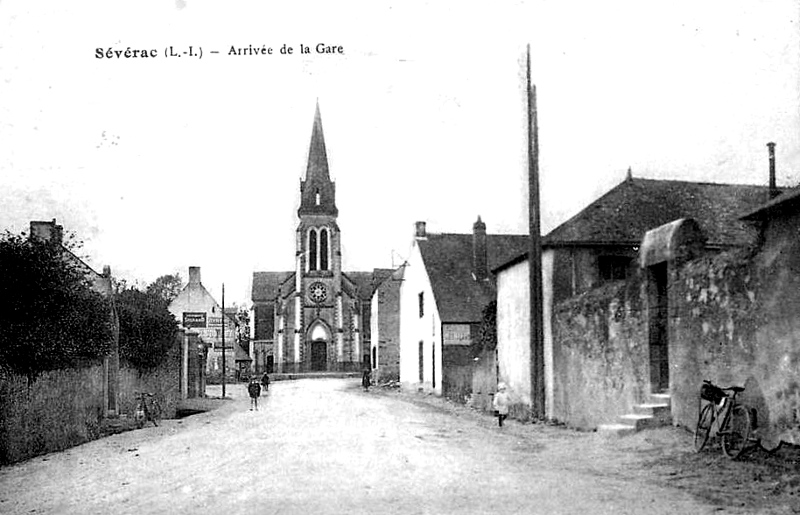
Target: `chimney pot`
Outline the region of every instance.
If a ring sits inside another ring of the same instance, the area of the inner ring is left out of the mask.
[[[425,238],[427,237],[426,228],[426,222],[424,221],[417,221],[415,224],[415,234],[416,238]]]
[[[199,266],[189,266],[189,284],[201,284],[201,275]]]
[[[488,278],[487,251],[487,244],[486,227],[479,215],[477,220],[473,225],[473,272],[474,276],[477,281],[482,281]]]
[[[774,142],[770,142],[767,144],[769,156],[769,199],[775,198],[780,192],[777,187],[776,180],[775,148],[776,144]]]

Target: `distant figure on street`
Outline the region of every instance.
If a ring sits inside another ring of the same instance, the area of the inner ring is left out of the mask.
[[[371,374],[369,370],[364,370],[362,374],[362,386],[366,392],[367,390],[368,392],[371,382]]]
[[[261,387],[256,379],[257,378],[252,378],[248,386],[248,392],[251,399],[251,405],[250,410],[258,410],[258,400],[261,391]]]
[[[507,418],[509,409],[509,397],[507,392],[505,383],[499,382],[497,387],[497,391],[493,399],[493,407],[495,414],[498,418],[499,427],[503,427],[503,421]]]
[[[267,392],[269,388],[270,382],[269,376],[267,372],[266,372],[262,375],[261,380],[261,385],[264,391]]]

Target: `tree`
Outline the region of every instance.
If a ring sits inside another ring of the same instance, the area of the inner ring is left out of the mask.
[[[142,370],[152,369],[162,363],[175,341],[175,335],[178,325],[174,317],[167,309],[163,297],[153,292],[143,292],[134,288],[127,288],[115,293],[114,299],[119,319],[119,348],[120,358],[136,368]]]
[[[82,360],[104,357],[111,349],[114,326],[113,313],[110,301],[94,290],[85,272],[80,267],[81,263],[62,244],[28,239],[24,234],[16,235],[6,232],[0,239],[0,365],[17,373],[26,374],[31,381],[42,371],[74,366]]]
[[[169,305],[177,296],[183,288],[184,284],[179,273],[168,274],[158,277],[154,282],[147,286],[146,293],[154,295],[162,299],[165,305]]]

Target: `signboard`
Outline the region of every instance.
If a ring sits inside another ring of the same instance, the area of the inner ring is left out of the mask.
[[[206,316],[206,312],[183,312],[183,320],[182,325],[187,328],[203,328],[207,327]]]
[[[471,332],[469,324],[447,324],[443,326],[443,345],[461,345],[468,346],[472,344]]]
[[[235,332],[233,328],[228,328],[226,323],[225,334],[225,349],[228,350],[232,349],[236,341],[235,338]],[[214,349],[221,350],[222,348],[222,329],[221,328],[211,329],[212,334],[213,344]]]

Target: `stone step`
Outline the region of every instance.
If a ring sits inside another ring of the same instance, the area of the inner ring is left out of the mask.
[[[670,425],[672,421],[670,405],[668,404],[645,403],[645,404],[634,405],[634,413],[653,417],[655,425]]]
[[[619,424],[602,424],[598,426],[597,433],[602,436],[610,438],[627,436],[636,432],[636,427],[631,425],[618,423]]]
[[[638,431],[647,427],[652,427],[654,422],[654,417],[650,415],[646,415],[631,413],[619,417],[620,423],[632,426]]]
[[[671,395],[668,393],[652,393],[650,396],[650,402],[657,404],[664,404],[671,405]]]

